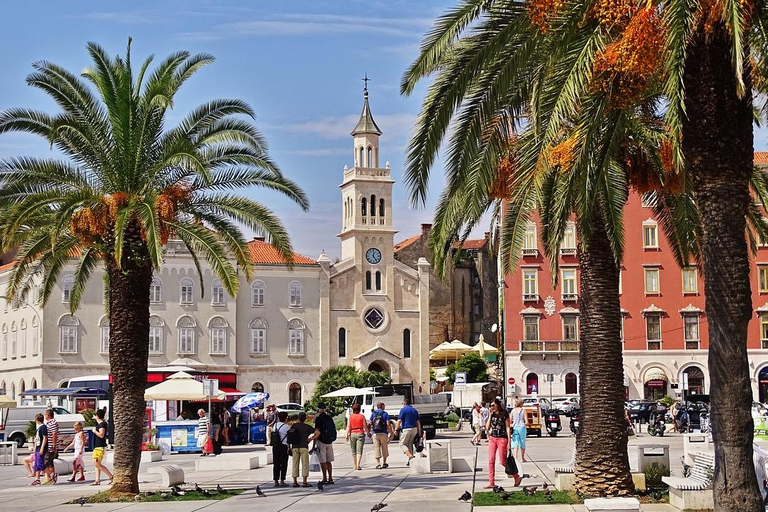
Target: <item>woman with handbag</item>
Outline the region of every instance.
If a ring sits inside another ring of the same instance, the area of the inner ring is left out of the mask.
[[[499,461],[506,469],[509,450],[509,445],[511,437],[511,424],[509,415],[499,400],[495,400],[491,405],[491,413],[486,424],[486,430],[488,437],[488,464],[489,482],[485,489],[493,489],[495,486],[495,471],[496,455],[498,454]],[[511,475],[515,480],[515,486],[519,485],[522,479],[516,472]]]
[[[289,457],[288,450],[288,433],[291,427],[285,423],[288,416],[288,412],[282,411],[277,414],[277,420],[274,425],[271,437],[271,442],[273,454],[273,473],[274,487],[283,487],[287,486],[285,481],[287,473],[288,461]]]

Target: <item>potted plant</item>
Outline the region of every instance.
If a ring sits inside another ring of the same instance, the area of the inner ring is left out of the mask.
[[[145,430],[145,435],[148,441],[142,442],[141,451],[142,449],[141,458],[141,462],[156,462],[162,460],[162,453],[155,441],[155,437],[159,431],[155,428],[150,428]]]

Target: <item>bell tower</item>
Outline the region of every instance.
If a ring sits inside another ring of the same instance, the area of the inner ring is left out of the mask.
[[[341,189],[342,201],[342,232],[338,235],[342,241],[341,260],[352,258],[364,276],[363,292],[386,293],[387,279],[391,278],[392,272],[387,272],[385,268],[393,266],[394,231],[392,221],[392,191],[393,183],[389,162],[382,167],[380,163],[379,140],[382,134],[373,117],[370,107],[366,75],[363,96],[363,107],[358,122],[352,131],[354,164],[352,168],[344,167]]]

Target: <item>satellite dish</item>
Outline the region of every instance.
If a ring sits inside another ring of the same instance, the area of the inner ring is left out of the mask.
[[[490,331],[494,333],[498,331],[498,326],[495,322],[491,327]]]

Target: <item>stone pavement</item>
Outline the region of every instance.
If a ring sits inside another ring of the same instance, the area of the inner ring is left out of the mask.
[[[184,468],[188,485],[196,483],[205,488],[212,488],[219,484],[226,488],[245,488],[249,490],[238,496],[221,501],[193,501],[187,502],[88,504],[83,507],[96,512],[126,509],[130,512],[154,511],[173,512],[205,511],[210,512],[257,508],[264,511],[314,512],[333,511],[369,511],[373,505],[382,501],[388,503],[385,512],[406,511],[410,512],[465,511],[473,510],[471,504],[459,502],[458,497],[466,490],[473,491],[473,476],[471,472],[446,475],[411,475],[404,456],[396,444],[391,445],[390,468],[375,471],[371,444],[366,444],[363,471],[353,471],[349,447],[341,435],[335,446],[334,478],[337,483],[320,492],[315,488],[272,488],[272,466],[252,470],[194,472],[197,455],[172,455],[153,465],[174,464]],[[88,496],[106,488],[66,482],[53,485],[30,487],[22,466],[0,466],[0,512],[22,512],[75,510],[78,505],[62,506],[64,502],[83,496]],[[560,436],[556,438],[528,439],[528,456],[533,462],[523,463],[522,471],[532,476],[526,483],[538,485],[545,481],[552,482],[553,474],[547,464],[568,461],[573,449],[574,437]],[[477,452],[479,470],[474,490],[481,490],[487,482],[487,450],[484,446],[477,449],[469,444],[470,434],[462,432],[445,432],[438,437],[452,440],[453,456],[468,458],[471,464]],[[681,437],[671,436],[663,439],[640,438],[639,442],[659,442],[670,445],[672,468],[678,468],[682,447]],[[139,476],[142,491],[160,489],[159,475],[146,473],[147,465],[142,465]],[[583,505],[543,505],[524,508],[538,512],[584,511]],[[220,457],[236,457],[238,452],[248,452],[252,447],[228,447]],[[669,506],[650,505],[642,507],[644,512],[670,512],[677,510]],[[480,507],[483,512],[509,511],[510,507]],[[256,495],[254,489],[257,483],[268,496],[262,499]],[[317,483],[319,473],[310,473],[310,482]],[[630,446],[630,460],[636,463],[635,449]],[[496,482],[503,486],[510,481],[503,478]],[[504,476],[501,466],[497,466],[497,475]],[[92,470],[92,463],[86,458],[86,468]],[[86,477],[91,482],[94,474],[89,470]],[[639,440],[633,440],[630,445],[636,445]]]

